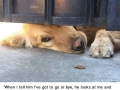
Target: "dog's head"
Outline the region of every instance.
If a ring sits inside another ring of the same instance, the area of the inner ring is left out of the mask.
[[[31,24],[27,25],[24,25],[24,29],[28,36],[32,45],[35,47],[41,48],[45,48],[55,50],[64,52],[69,53],[79,53],[83,52],[86,47],[87,42],[87,38],[85,34],[84,33],[80,31],[77,31],[73,28],[75,27],[69,26],[64,26],[48,25],[38,25]]]

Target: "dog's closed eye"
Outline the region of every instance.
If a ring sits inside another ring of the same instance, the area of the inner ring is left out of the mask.
[[[41,41],[43,42],[47,42],[51,41],[51,38],[49,37],[44,37],[44,39],[43,37]]]

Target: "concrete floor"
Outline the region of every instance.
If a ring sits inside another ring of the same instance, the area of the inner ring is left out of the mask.
[[[68,54],[60,52],[45,49],[31,48],[33,49],[27,48],[12,48],[0,46],[0,82],[119,82],[120,80],[120,54],[119,52],[115,53],[114,57],[113,57],[109,59],[99,59],[90,57],[89,54],[88,49],[90,48],[87,48],[84,54]],[[74,68],[74,67],[78,65],[81,65],[85,67],[87,69],[82,69],[82,70]]]

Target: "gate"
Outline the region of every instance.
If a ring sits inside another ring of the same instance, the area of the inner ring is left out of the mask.
[[[120,1],[118,0],[0,0],[0,22],[11,22],[28,23],[47,24],[65,25],[69,25],[78,26],[76,25],[85,26],[89,26],[106,27],[108,31],[109,30],[120,30]]]
[[[3,0],[0,0],[0,22],[4,21],[4,15],[3,10],[4,12],[3,7]]]

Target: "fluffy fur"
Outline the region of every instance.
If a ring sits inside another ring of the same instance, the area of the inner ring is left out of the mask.
[[[1,45],[15,47],[21,47],[23,46],[33,48],[31,47],[44,48],[55,50],[64,52],[69,53],[79,53],[83,52],[83,49],[78,51],[72,50],[72,45],[75,39],[79,37],[84,41],[84,47],[86,47],[87,43],[87,39],[86,35],[82,32],[80,31],[76,31],[74,27],[72,26],[63,26],[51,25],[47,25],[31,24],[22,24],[22,27],[18,29],[20,29],[20,30],[6,37],[2,40],[1,41]]]
[[[114,53],[114,51],[116,51],[120,49],[120,32],[118,31],[105,31],[105,30],[101,28],[91,27],[77,27],[76,26],[77,32],[73,26],[66,26],[48,25],[30,24],[22,24],[22,28],[19,28],[19,31],[9,35],[0,41],[0,44],[6,46],[17,47],[21,47],[23,46],[33,48],[31,47],[45,48],[60,51],[68,53],[79,53],[83,52],[86,47],[87,43],[89,45],[91,45],[90,50],[90,55],[93,57],[102,58],[107,57],[111,57]],[[74,50],[72,49],[72,45],[76,45],[81,44],[77,41],[79,41],[82,40],[84,44],[81,45],[84,45],[84,48],[83,48],[78,51],[79,50]],[[79,40],[78,38],[79,36]]]
[[[120,50],[120,31],[106,31],[106,30],[102,28],[92,27],[81,27],[79,26],[75,28],[77,28],[77,29],[82,31],[87,35],[88,41],[88,45],[90,45],[90,54],[92,57],[101,58],[108,58],[114,55],[114,52]]]

